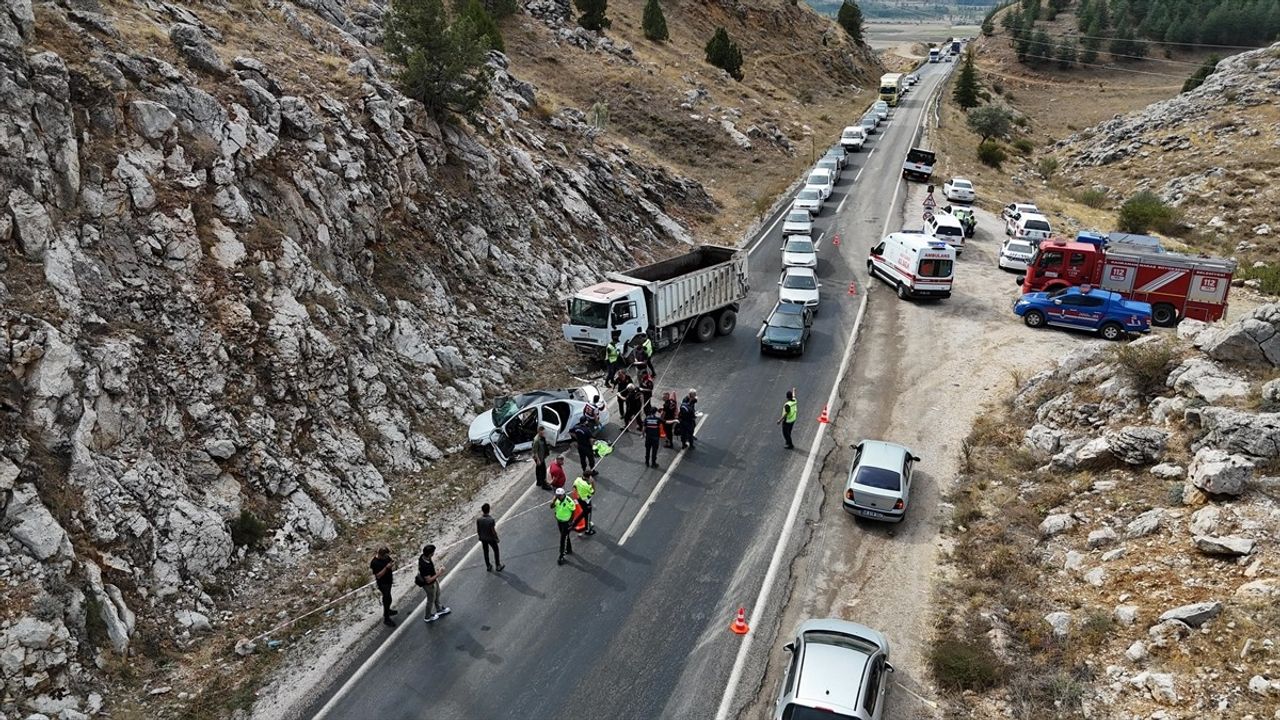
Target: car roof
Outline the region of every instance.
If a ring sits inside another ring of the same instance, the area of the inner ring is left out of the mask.
[[[961,224],[958,218],[949,213],[935,213],[932,217],[933,222],[937,225],[953,225],[959,227]]]
[[[816,277],[815,271],[811,268],[787,267],[784,270],[784,275],[794,275]]]
[[[1121,294],[1091,286],[1086,292],[1082,287],[1076,286],[1068,289],[1065,295],[1087,295],[1091,297],[1102,297],[1105,299],[1123,299]]]
[[[962,177],[953,177],[951,180],[952,183],[961,182],[967,183],[971,185],[973,183],[966,178]]]
[[[865,440],[861,443],[862,449],[861,464],[892,470],[899,470],[905,458],[910,452],[907,448],[901,445],[885,441],[871,440]]]
[[[572,394],[574,389],[556,389],[552,390],[538,390],[520,394],[511,398],[519,408],[526,408],[534,405],[557,400],[568,400],[573,399]]]
[[[1025,222],[1031,220],[1040,220],[1049,223],[1049,219],[1045,215],[1036,213],[1024,212],[1018,218],[1018,222]]]
[[[811,178],[815,174],[820,173],[830,179],[831,175],[830,170],[826,168],[820,167],[814,167],[809,174]]]
[[[791,215],[802,213],[809,218],[807,209],[801,208],[797,208],[793,207],[788,213],[788,217]]]
[[[1038,207],[1034,203],[1014,202],[1005,207],[1013,207],[1015,210],[1034,209],[1038,210]]]
[[[887,642],[879,632],[857,623],[836,619],[813,619],[802,624],[797,632],[804,641],[804,656],[795,691],[795,699],[805,702],[815,702],[825,705],[835,705],[858,714],[858,703],[871,654],[867,651],[850,645],[824,642],[813,633],[847,636],[871,645],[887,653]]]
[[[812,242],[812,236],[807,234],[793,233],[791,234],[784,235],[784,242],[792,240],[800,239],[805,240]]]
[[[778,313],[798,315],[803,314],[805,307],[794,303],[779,302],[775,307],[774,314]]]

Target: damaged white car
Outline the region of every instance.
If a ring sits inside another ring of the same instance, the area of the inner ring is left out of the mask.
[[[538,427],[545,427],[547,439],[551,446],[571,440],[570,430],[577,425],[589,403],[601,394],[594,386],[585,385],[578,388],[533,391],[513,396],[501,396],[495,399],[493,408],[482,412],[475,417],[469,428],[468,437],[472,447],[490,453],[504,467],[516,453],[530,450]],[[602,399],[597,405],[600,426],[606,424],[610,418],[607,408]]]

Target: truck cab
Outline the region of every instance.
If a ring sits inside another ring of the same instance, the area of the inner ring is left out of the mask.
[[[1083,284],[1091,282],[1096,264],[1101,254],[1101,248],[1089,243],[1060,241],[1042,243],[1030,262],[1023,283],[1023,292],[1049,291]]]
[[[940,50],[935,47],[931,48],[930,47],[928,61],[931,63],[936,63],[940,61]]]
[[[639,332],[645,330],[649,314],[645,294],[641,288],[612,281],[606,281],[584,288],[566,302],[569,323],[564,327],[565,339],[575,345],[602,348],[608,344],[615,330],[619,333],[621,345],[625,347]]]
[[[910,148],[903,164],[903,176],[910,180],[914,179],[925,183],[931,178],[936,160],[936,154],[923,148]]]

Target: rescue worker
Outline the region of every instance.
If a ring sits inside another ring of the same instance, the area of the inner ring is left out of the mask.
[[[592,457],[593,453],[593,433],[589,422],[584,418],[572,429],[570,433],[576,444],[583,471],[591,469],[594,465]]]
[[[619,342],[620,334],[617,330],[612,333],[611,341],[606,346],[604,352],[606,367],[605,384],[607,388],[612,385],[614,376],[620,363],[622,353]]]
[[[593,469],[574,479],[574,490],[585,521],[585,530],[578,535],[594,535],[596,531],[591,522],[592,504],[592,498],[595,492],[594,479],[596,473]]]
[[[638,344],[635,355],[635,364],[644,366],[651,375],[656,375],[652,362],[652,358],[654,351],[654,346],[652,342],[648,337],[646,332],[642,331],[635,337]]]
[[[679,423],[679,432],[682,444],[682,448],[694,448],[695,444],[694,435],[694,431],[696,420],[696,409],[695,411],[696,398],[691,399],[688,395],[680,405],[678,413]]]
[[[794,449],[794,445],[792,441],[792,430],[798,415],[798,403],[795,388],[793,388],[787,392],[781,416],[776,423],[781,425],[786,449]]]
[[[653,407],[649,405],[646,409],[646,414],[643,425],[645,440],[645,461],[647,467],[658,467],[657,458],[662,425],[662,421]]]
[[[555,492],[555,497],[550,506],[555,516],[560,535],[558,565],[563,565],[565,561],[565,556],[573,554],[570,532],[573,518],[577,504],[572,498],[568,496],[563,488],[557,488]]]
[[[663,406],[661,411],[666,437],[666,447],[670,448],[674,448],[674,441],[678,419],[678,411],[679,409],[674,392],[667,392],[663,394]]]
[[[642,398],[642,406],[646,408],[650,407],[653,395],[655,382],[654,374],[647,370],[640,375],[639,386]]]

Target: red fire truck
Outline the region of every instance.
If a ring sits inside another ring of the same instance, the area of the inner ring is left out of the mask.
[[[1173,326],[1183,317],[1212,322],[1223,317],[1228,306],[1227,297],[1236,263],[1228,260],[1168,253],[1156,254],[1129,247],[1115,246],[1103,249],[1093,244],[1054,239],[1041,243],[1021,282],[1023,293],[1052,290],[1085,284],[1120,293],[1126,298],[1152,304],[1152,322],[1159,326]]]

